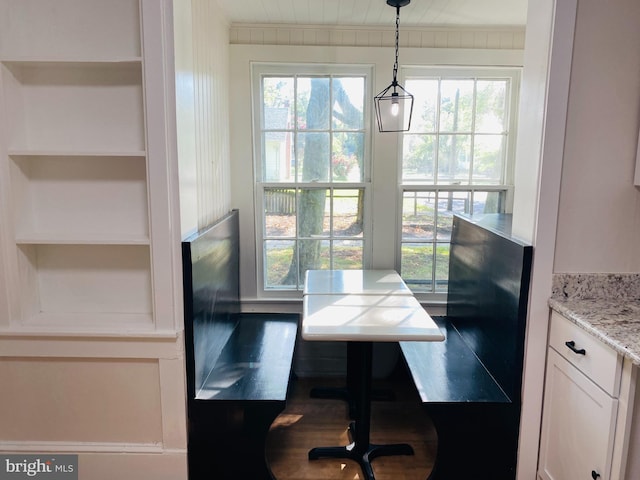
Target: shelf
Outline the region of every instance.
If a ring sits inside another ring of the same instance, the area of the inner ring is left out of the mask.
[[[10,167],[16,241],[21,243],[149,244],[149,229],[146,172],[146,159],[142,157],[110,156],[59,156],[18,155],[10,157]]]
[[[147,153],[143,150],[135,151],[106,152],[102,151],[80,151],[58,150],[18,150],[10,149],[7,154],[11,157],[145,157]]]
[[[11,19],[3,22],[0,32],[0,57],[19,57],[58,58],[61,52],[70,57],[136,57],[141,55],[139,0],[56,0],[52,2],[37,0],[0,0],[0,18]],[[29,26],[26,33],[25,25]]]
[[[39,234],[38,233],[24,234],[16,237],[16,244],[19,245],[144,245],[149,245],[150,241],[148,237],[121,237],[97,235],[93,238],[87,235],[82,236],[69,234],[68,232],[62,232],[58,233],[52,232],[53,233]]]
[[[39,245],[19,245],[17,249],[23,308],[23,323],[75,324],[108,327],[115,321],[122,325],[128,322],[149,324],[152,313],[150,250],[149,246],[129,245],[62,245],[43,244]]]
[[[79,152],[94,151],[105,152],[142,151],[146,150],[142,84],[142,67],[140,63],[89,64],[43,63],[8,63],[2,63],[2,80],[5,97],[5,115],[13,120],[7,126],[8,149],[15,151],[64,151]]]
[[[68,57],[43,58],[41,57],[4,57],[0,58],[0,62],[11,68],[24,67],[45,67],[49,68],[56,67],[74,68],[83,67],[83,68],[132,65],[138,65],[142,64],[142,57],[106,57],[98,59],[94,57],[90,58]]]

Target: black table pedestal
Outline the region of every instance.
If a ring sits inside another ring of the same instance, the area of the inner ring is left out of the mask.
[[[346,387],[315,387],[311,389],[310,394],[312,398],[333,399],[344,400],[348,405],[350,418],[356,418],[356,408],[358,387],[359,383],[359,373],[362,371],[361,360],[357,344],[362,342],[347,342],[347,364]],[[372,389],[370,393],[372,400],[381,401],[392,401],[396,399],[393,391],[389,389]]]
[[[356,400],[356,411],[355,432],[351,431],[355,438],[353,443],[347,446],[319,447],[311,449],[307,455],[310,460],[322,458],[339,458],[355,460],[360,465],[366,480],[375,480],[370,461],[380,456],[401,455],[411,455],[415,452],[409,444],[395,444],[379,445],[370,443],[371,390],[372,364],[372,342],[350,342],[354,357],[357,361],[358,370],[357,374],[358,388],[354,391]]]

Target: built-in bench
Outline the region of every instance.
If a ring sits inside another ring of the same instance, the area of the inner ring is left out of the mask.
[[[400,342],[401,350],[424,407],[434,423],[438,438],[438,449],[434,468],[429,479],[458,480],[502,480],[515,479],[519,431],[525,331],[532,256],[532,248],[511,236],[511,216],[494,214],[477,217],[454,216],[450,255],[447,313],[445,317],[434,318],[446,336],[445,342]]]
[[[182,244],[185,317],[185,354],[186,358],[189,432],[188,430],[189,479],[236,479],[241,478],[267,480],[274,479],[265,457],[266,438],[272,422],[285,409],[292,369],[292,365],[299,318],[297,314],[240,313],[239,288],[239,265],[238,212],[234,211],[213,226],[186,239]]]

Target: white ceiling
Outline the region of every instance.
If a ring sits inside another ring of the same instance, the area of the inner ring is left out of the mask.
[[[321,25],[377,26],[393,26],[395,22],[395,8],[387,5],[385,0],[216,0],[232,23]],[[400,9],[400,26],[525,26],[526,20],[527,0],[414,0],[408,5]]]

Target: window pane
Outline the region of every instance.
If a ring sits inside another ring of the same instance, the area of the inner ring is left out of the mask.
[[[440,241],[450,241],[451,237],[453,218],[454,213],[469,213],[469,204],[470,192],[450,192],[442,191],[438,193],[437,233],[437,239]]]
[[[307,238],[317,236],[328,236],[328,226],[325,232],[324,224],[328,225],[329,205],[327,201],[327,189],[300,189],[298,201],[299,222],[298,231],[298,236]]]
[[[331,164],[333,181],[343,181],[360,182],[362,179],[362,171],[361,166],[364,160],[364,134],[360,133],[334,133],[333,138],[332,160]]]
[[[363,240],[337,240],[333,242],[333,269],[363,269]]]
[[[264,242],[264,248],[265,270],[264,274],[265,282],[265,288],[288,288],[295,287],[297,282],[297,278],[290,278],[289,272],[294,253],[295,241],[277,240],[268,240]]]
[[[269,182],[279,182],[292,181],[295,174],[295,166],[292,162],[294,157],[293,154],[292,136],[290,132],[265,132],[263,135],[263,157],[262,172],[263,180]]]
[[[431,291],[433,263],[433,248],[432,244],[416,243],[403,243],[401,249],[401,273],[403,279],[414,292],[426,292]]]
[[[436,135],[405,135],[403,141],[403,179],[409,179],[419,181],[427,181],[433,184],[434,178],[435,150],[436,142]]]
[[[362,206],[364,203],[364,191],[360,189],[346,190],[342,190],[334,189],[333,194],[333,236],[338,237],[363,237],[363,215]]]
[[[330,101],[330,93],[329,89],[330,81],[328,77],[299,77],[297,83],[297,125],[299,129],[320,130],[329,130]]]
[[[263,128],[266,130],[279,130],[290,129],[292,125],[292,107],[294,103],[294,82],[292,77],[277,78],[273,77],[265,77],[263,80],[263,99],[264,103],[263,114]]]
[[[505,137],[502,135],[476,135],[474,139],[473,178],[473,183],[478,184],[497,184],[502,183],[504,158],[504,143]]]
[[[270,237],[295,237],[296,233],[296,202],[294,189],[265,189],[264,194],[265,224],[265,236]]]
[[[484,214],[493,213],[500,213],[504,212],[504,207],[506,192],[502,191],[496,192],[489,192],[475,191],[473,194],[473,209],[472,213]]]
[[[469,184],[469,179],[471,136],[467,135],[439,135],[438,163],[438,184]]]
[[[414,95],[414,111],[412,115],[411,131],[416,133],[421,132],[435,132],[437,123],[438,85],[439,81],[436,79],[408,79],[405,85],[407,91]]]
[[[311,269],[330,269],[330,242],[327,240],[311,239],[299,240],[299,249],[298,256],[300,264],[300,278],[304,279],[304,272]]]
[[[363,118],[365,89],[364,77],[344,77],[333,79],[333,128],[340,130],[362,130],[364,121]]]
[[[450,243],[436,243],[436,259],[435,278],[436,280],[435,291],[446,291],[448,285],[449,263]]]
[[[441,87],[440,114],[440,126],[439,130],[443,132],[470,132],[472,128],[473,98],[474,80],[456,80],[441,80]]]
[[[296,157],[298,161],[299,169],[299,180],[303,182],[328,182],[329,178],[330,138],[329,133],[300,133],[297,135],[296,152]]]
[[[507,80],[492,80],[488,81],[480,80],[477,83],[477,89],[475,131],[479,133],[503,133],[506,129],[505,107],[507,99]]]
[[[410,240],[414,239],[429,240],[433,240],[435,236],[435,192],[405,192],[403,195],[403,213],[402,240]]]

